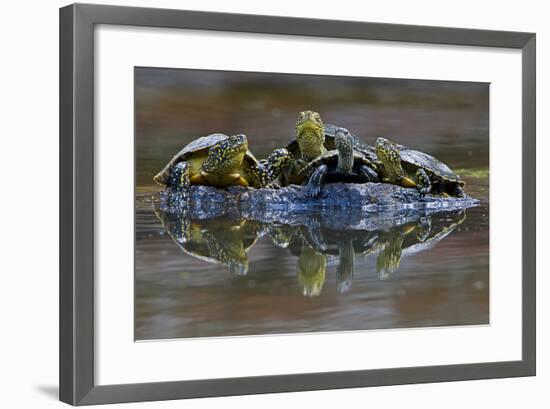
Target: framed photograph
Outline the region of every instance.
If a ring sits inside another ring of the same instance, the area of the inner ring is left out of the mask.
[[[525,376],[535,375],[535,33],[525,33],[95,5],[75,4],[60,9],[60,400],[80,405]]]

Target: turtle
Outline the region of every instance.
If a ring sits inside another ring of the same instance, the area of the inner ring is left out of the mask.
[[[457,197],[464,197],[465,195],[463,188],[465,184],[448,166],[434,157],[423,152],[411,149],[405,146],[394,143],[385,138],[379,137],[376,142],[376,154],[379,162],[383,165],[382,176],[383,181],[411,188],[417,188],[420,193],[425,194],[445,194]]]
[[[290,161],[291,157],[285,148],[275,150],[265,159],[258,161],[248,149],[248,141],[246,135],[240,134],[230,136],[220,133],[216,133],[207,136],[199,137],[182,148],[153,179],[157,183],[178,190],[186,190],[190,185],[197,184],[224,187],[231,185],[250,186],[257,188],[264,187],[276,178],[283,167]]]
[[[336,132],[341,126],[330,124],[325,124],[322,119],[319,113],[310,110],[306,110],[301,112],[296,123],[295,137],[288,142],[286,148],[292,157],[292,160],[283,169],[279,178],[279,184],[285,186],[292,184],[301,184],[307,180],[304,175],[300,175],[300,170],[310,162],[319,156],[330,150],[336,149],[335,141]],[[375,149],[350,132],[350,136],[353,142],[354,149],[360,152],[373,162],[377,160]]]
[[[379,178],[376,170],[378,167],[362,150],[354,148],[353,141],[353,137],[347,129],[343,128],[338,128],[335,132],[335,136],[334,140],[336,149],[328,151],[319,155],[299,171],[299,174],[308,179],[306,190],[306,195],[310,197],[316,197],[320,194],[323,183],[332,183],[336,182],[347,183],[357,183],[378,182]]]

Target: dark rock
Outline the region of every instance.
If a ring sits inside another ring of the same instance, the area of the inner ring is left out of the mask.
[[[260,219],[266,222],[288,222],[290,218],[302,218],[301,213],[310,214],[342,214],[336,219],[347,220],[352,227],[355,221],[364,220],[365,213],[373,213],[383,215],[382,219],[390,219],[394,217],[409,217],[420,213],[427,214],[448,210],[469,208],[478,204],[478,200],[467,196],[462,198],[445,197],[421,194],[417,190],[384,183],[348,184],[336,183],[324,185],[320,197],[313,199],[307,197],[303,187],[293,185],[278,189],[255,189],[232,186],[224,189],[207,186],[193,186],[184,194],[166,190],[160,192],[156,198],[157,206],[164,212],[172,212],[177,213],[185,211],[193,218],[202,219],[223,216],[242,216],[253,219]]]

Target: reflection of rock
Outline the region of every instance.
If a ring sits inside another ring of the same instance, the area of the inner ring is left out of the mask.
[[[193,199],[182,207],[181,212],[175,212],[173,208],[166,209],[167,198],[173,204],[173,197],[164,191],[154,199],[155,211],[162,224],[180,248],[189,255],[207,262],[225,264],[233,273],[246,274],[249,268],[248,252],[260,237],[266,233],[275,246],[284,249],[297,258],[296,272],[299,285],[304,295],[311,296],[320,295],[324,286],[327,267],[336,265],[337,290],[343,294],[351,288],[357,255],[364,257],[372,255],[376,257],[376,270],[380,278],[387,278],[398,270],[403,257],[430,249],[449,234],[466,219],[465,208],[476,204],[471,200],[435,198],[443,200],[439,205],[391,206],[379,208],[375,211],[371,208],[331,206],[295,209],[258,207],[253,209],[243,205],[239,194],[233,194],[234,201],[217,201],[218,194],[229,194],[222,189],[194,187],[189,194]],[[230,191],[245,193],[250,191],[240,188]]]
[[[278,189],[253,189],[234,186],[223,189],[207,186],[191,186],[188,192],[188,199],[180,195],[174,198],[174,194],[167,190],[159,194],[162,210],[179,212],[184,207],[194,208],[198,212],[225,212],[230,208],[250,211],[281,210],[305,210],[328,206],[346,208],[360,208],[364,211],[374,211],[395,209],[427,208],[434,209],[468,207],[474,205],[477,201],[469,197],[461,198],[444,197],[420,194],[416,189],[409,189],[385,183],[347,184],[338,183],[324,185],[320,196],[314,199],[308,198],[303,187],[293,185]],[[188,204],[182,204],[187,199]]]

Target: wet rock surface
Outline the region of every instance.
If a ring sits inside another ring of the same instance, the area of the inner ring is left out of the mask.
[[[177,213],[184,212],[193,219],[203,219],[226,216],[241,217],[275,223],[298,223],[312,214],[321,216],[328,215],[338,225],[344,224],[352,227],[365,228],[364,224],[376,219],[378,221],[412,217],[472,207],[478,204],[477,200],[468,196],[459,198],[423,195],[416,190],[384,183],[348,184],[325,184],[319,197],[314,199],[307,197],[304,187],[293,185],[278,189],[255,189],[239,187],[230,187],[225,189],[208,186],[193,186],[184,193],[165,190],[158,193],[155,198],[157,209],[167,213]],[[376,217],[365,218],[366,213]]]

